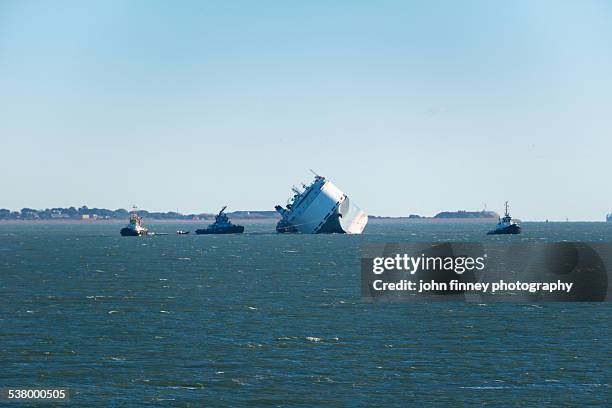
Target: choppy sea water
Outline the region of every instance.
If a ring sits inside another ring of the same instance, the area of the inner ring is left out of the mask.
[[[360,300],[359,246],[368,242],[495,241],[612,241],[612,225],[601,223],[524,223],[525,233],[519,236],[483,236],[490,225],[476,223],[430,224],[372,221],[362,236],[332,235],[280,235],[272,233],[274,223],[248,224],[246,234],[226,236],[176,236],[176,229],[195,229],[193,224],[150,224],[151,229],[171,235],[138,238],[120,237],[118,224],[0,224],[0,387],[40,388],[69,387],[72,400],[60,406],[354,406],[452,406],[471,405],[514,406],[606,406],[612,393],[610,303],[477,304],[457,302],[397,303],[369,304]]]

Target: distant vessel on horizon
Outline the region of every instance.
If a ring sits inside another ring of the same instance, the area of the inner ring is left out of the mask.
[[[508,234],[517,234],[521,233],[521,228],[519,224],[513,220],[509,213],[508,207],[508,200],[505,203],[505,213],[503,218],[500,218],[498,223],[494,229],[489,231],[487,235]]]
[[[148,229],[142,226],[142,218],[138,215],[136,206],[133,206],[132,210],[130,214],[130,217],[128,225],[120,230],[120,234],[123,236],[139,236],[148,235]]]
[[[348,196],[330,181],[323,177],[313,172],[315,179],[309,186],[303,185],[304,191],[292,188],[294,195],[290,197],[285,207],[276,204],[275,208],[282,218],[277,224],[276,231],[280,233],[293,233],[297,232],[310,234],[331,233],[361,234],[368,221],[368,215],[349,200]]]
[[[224,206],[219,213],[215,216],[215,222],[211,224],[205,229],[198,229],[194,232],[199,235],[206,234],[229,234],[244,233],[244,226],[233,224],[231,222],[227,216],[224,211],[228,206]]]
[[[612,213],[608,214],[606,217],[606,221],[608,222],[612,222]]]

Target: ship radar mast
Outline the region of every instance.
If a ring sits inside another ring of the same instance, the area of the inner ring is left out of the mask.
[[[227,207],[227,205],[223,207],[215,218],[215,223],[227,223],[228,221],[228,219],[224,212]]]
[[[310,169],[309,169],[312,174],[314,175],[317,180],[324,179],[324,177],[319,175],[320,174],[317,174],[314,170]]]

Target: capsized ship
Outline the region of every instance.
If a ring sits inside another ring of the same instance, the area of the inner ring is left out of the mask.
[[[211,224],[205,229],[198,229],[194,232],[199,235],[204,234],[225,234],[244,233],[244,226],[233,224],[231,222],[227,216],[224,211],[228,206],[224,206],[215,218],[215,222]]]
[[[134,206],[131,211],[128,225],[120,230],[120,234],[123,236],[139,236],[148,235],[148,229],[142,226],[142,217],[139,216],[137,212],[137,208]]]
[[[506,200],[505,205],[505,214],[503,218],[500,218],[499,222],[494,229],[489,231],[487,235],[506,234],[517,234],[521,233],[521,228],[519,224],[513,220],[509,213],[508,208],[508,203]]]
[[[293,188],[294,195],[290,197],[285,207],[279,205],[275,206],[276,211],[282,216],[276,227],[278,233],[290,233],[295,232],[311,234],[326,233],[339,233],[358,234],[362,233],[368,221],[368,215],[353,203],[350,200],[348,196],[329,180],[312,172],[316,175],[314,180],[309,186],[303,185],[304,191]]]

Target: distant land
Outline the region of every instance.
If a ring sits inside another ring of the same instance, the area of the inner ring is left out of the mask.
[[[86,205],[78,208],[74,207],[64,208],[53,208],[41,210],[29,208],[24,208],[19,211],[12,211],[5,209],[0,209],[0,220],[104,220],[129,219],[129,211],[125,209],[119,209],[113,210],[101,208],[88,208]],[[138,214],[145,219],[158,220],[197,220],[214,218],[216,213],[182,214],[177,212],[151,212],[144,210],[137,210]],[[231,218],[240,219],[260,219],[279,218],[277,211],[236,211],[227,213]]]
[[[128,219],[129,211],[125,209],[119,209],[113,210],[101,208],[90,208],[86,206],[81,207],[57,208],[51,208],[40,210],[29,208],[24,208],[19,211],[13,211],[6,209],[0,209],[0,220],[105,220]],[[462,219],[467,220],[488,219],[496,219],[500,216],[494,211],[460,211],[446,211],[438,213],[433,217],[429,217],[412,214],[405,217],[391,217],[371,215],[370,218],[375,219],[439,220]],[[137,210],[138,214],[145,219],[156,220],[198,220],[215,218],[216,213],[183,214],[176,212],[151,212],[144,210]],[[226,213],[230,218],[239,219],[279,219],[277,211],[235,211]]]
[[[465,219],[469,220],[484,219],[488,220],[491,219],[498,219],[500,215],[493,211],[470,211],[460,210],[458,211],[447,211],[441,212],[432,217],[423,216],[414,214],[410,214],[409,216],[405,217],[397,217],[375,216],[370,216],[370,218],[379,219],[406,219],[417,220],[424,219],[422,220],[442,219],[440,220],[449,219]]]
[[[438,213],[434,218],[466,218],[470,219],[485,218],[487,219],[492,218],[497,219],[499,218],[499,214],[493,211],[488,211],[484,210],[475,212],[460,210],[459,211],[453,212],[447,211]]]

